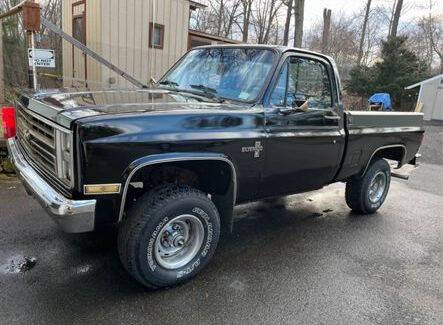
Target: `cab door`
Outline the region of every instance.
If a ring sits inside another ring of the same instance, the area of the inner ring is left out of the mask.
[[[332,181],[339,167],[344,148],[345,136],[343,129],[342,112],[338,104],[338,93],[335,81],[334,70],[328,61],[316,56],[294,54],[285,56],[280,64],[279,71],[274,78],[274,83],[265,102],[265,126],[267,137],[265,150],[266,154],[265,168],[263,174],[262,196],[290,194],[319,188]]]

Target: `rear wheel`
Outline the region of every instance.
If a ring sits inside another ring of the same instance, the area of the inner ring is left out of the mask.
[[[208,263],[215,251],[219,239],[220,227],[219,214],[214,204],[205,194],[193,188],[186,186],[164,185],[144,195],[130,212],[119,231],[118,247],[122,263],[128,272],[139,282],[149,288],[156,288],[176,285],[193,277]]]
[[[390,167],[386,160],[382,159],[376,159],[371,163],[366,172],[362,177],[356,177],[350,180],[346,184],[346,203],[353,211],[364,214],[373,213],[380,208],[386,198],[390,185],[391,176]]]

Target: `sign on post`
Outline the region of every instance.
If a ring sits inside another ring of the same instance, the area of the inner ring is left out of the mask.
[[[35,49],[35,66],[38,67],[55,68],[55,57],[54,50],[46,49]],[[28,52],[29,66],[33,66],[33,52],[32,48],[28,48]]]

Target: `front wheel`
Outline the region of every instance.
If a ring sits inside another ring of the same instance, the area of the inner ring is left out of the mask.
[[[385,200],[389,190],[391,177],[390,167],[386,160],[382,159],[377,159],[372,162],[363,176],[349,180],[346,184],[346,203],[354,212],[365,214],[373,213],[379,209]]]
[[[164,185],[144,195],[130,212],[119,231],[118,247],[122,263],[128,272],[139,282],[149,288],[156,288],[176,285],[193,277],[208,263],[215,251],[218,242],[220,230],[220,221],[218,211],[207,195],[193,188],[186,186]]]

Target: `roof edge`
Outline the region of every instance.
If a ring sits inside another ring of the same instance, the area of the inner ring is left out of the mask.
[[[415,84],[403,88],[407,90],[412,89],[427,83],[435,80],[441,78],[443,78],[443,74],[440,74],[435,76],[424,80]]]
[[[190,4],[190,9],[193,10],[199,9],[203,9],[207,8],[207,5],[191,0],[188,0]]]

